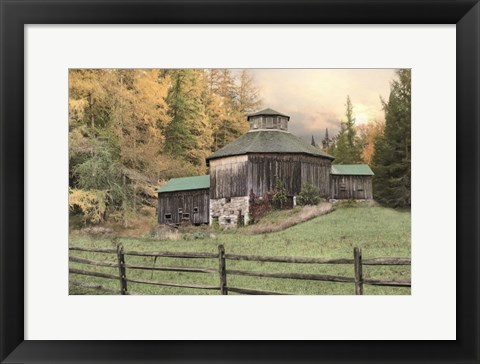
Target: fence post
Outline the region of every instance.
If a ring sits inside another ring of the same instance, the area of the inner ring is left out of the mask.
[[[225,257],[225,250],[223,245],[219,245],[218,247],[219,257],[219,266],[220,286],[220,290],[222,295],[226,295],[228,294],[227,287],[226,268]]]
[[[354,251],[354,259],[355,281],[355,294],[358,295],[363,295],[363,281],[362,264],[362,260],[361,249],[355,246]]]
[[[119,242],[117,245],[117,255],[119,271],[120,289],[120,294],[123,295],[127,295],[127,288],[126,271],[124,253],[123,249],[123,245]]]

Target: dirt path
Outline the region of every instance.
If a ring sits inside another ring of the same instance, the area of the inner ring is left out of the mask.
[[[315,206],[304,206],[296,213],[292,215],[288,215],[284,218],[280,218],[274,221],[274,220],[265,219],[260,221],[256,224],[244,228],[243,231],[248,234],[261,234],[281,231],[298,224],[312,219],[318,216],[326,214],[333,210],[333,205],[328,202],[323,202]]]

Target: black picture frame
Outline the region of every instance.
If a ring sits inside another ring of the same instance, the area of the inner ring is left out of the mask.
[[[133,1],[83,0],[71,2],[67,0],[43,1],[28,0],[24,1],[0,0],[1,28],[1,91],[0,228],[1,287],[0,298],[0,359],[2,363],[70,363],[191,362],[320,362],[365,363],[369,362],[396,363],[479,363],[479,177],[479,148],[480,6],[477,0],[441,0],[425,1],[353,0],[333,1],[329,0],[231,1],[198,0],[158,1],[153,0]],[[24,123],[24,24],[155,24],[159,23],[227,24],[456,24],[457,96],[456,144],[457,148],[457,222],[457,341],[254,341],[122,341],[24,341],[24,177]]]

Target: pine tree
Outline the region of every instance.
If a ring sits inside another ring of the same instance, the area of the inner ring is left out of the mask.
[[[204,88],[204,79],[201,71],[190,69],[169,70],[169,76],[172,82],[167,98],[167,102],[169,106],[169,113],[171,120],[165,132],[165,151],[174,156],[180,156],[193,165],[204,168],[205,164],[205,157],[210,153],[211,139],[211,129],[205,111],[205,106],[202,99]]]
[[[257,108],[261,103],[259,96],[259,92],[247,70],[243,70],[236,79],[229,69],[216,70],[218,69],[205,70],[206,82],[208,86],[205,99],[206,111],[211,124],[213,140],[211,150],[215,151],[236,139],[241,135],[248,131],[248,124],[246,119],[246,115]]]
[[[397,71],[397,79],[392,82],[388,103],[382,100],[385,114],[385,128],[383,136],[378,137],[375,142],[375,149],[373,157],[373,169],[375,173],[374,180],[374,190],[375,198],[380,202],[388,206],[395,207],[409,207],[411,203],[411,70],[407,69],[402,69]]]
[[[349,96],[347,96],[346,105],[346,114],[345,112],[346,121],[342,122],[340,131],[337,136],[334,148],[331,152],[335,158],[335,163],[340,164],[352,164],[361,163],[362,160],[361,155],[361,144],[356,134],[355,124],[355,120],[353,116],[353,106]]]
[[[325,135],[325,136],[322,141],[322,150],[328,153],[330,153],[333,146],[333,139],[332,139],[329,137],[328,128],[326,128]]]
[[[313,134],[312,133],[311,144],[312,146],[317,147],[317,145],[314,138]]]

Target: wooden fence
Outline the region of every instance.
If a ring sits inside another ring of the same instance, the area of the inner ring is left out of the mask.
[[[118,275],[73,268],[69,268],[69,274],[82,275],[119,281],[119,291],[106,288],[101,285],[84,283],[76,281],[69,282],[74,286],[124,295],[140,294],[128,290],[128,282],[151,285],[216,291],[223,295],[228,295],[229,292],[251,295],[283,295],[288,293],[266,291],[229,286],[227,277],[231,275],[300,280],[306,280],[348,283],[355,283],[355,295],[363,295],[363,289],[364,285],[400,287],[411,287],[411,281],[388,279],[371,279],[363,277],[362,266],[392,266],[411,265],[411,258],[384,258],[362,259],[361,248],[355,247],[353,251],[353,259],[347,258],[328,259],[304,257],[267,256],[227,254],[223,245],[218,245],[218,253],[194,252],[153,252],[125,251],[122,245],[118,244],[116,249],[106,248],[98,248],[70,247],[69,251],[78,251],[98,253],[107,253],[116,254],[117,262],[102,262],[73,256],[69,256],[69,261],[86,265],[118,268]],[[318,274],[294,273],[279,273],[237,270],[226,269],[228,260],[297,264],[354,264],[354,276],[350,277]],[[164,282],[133,278],[128,278],[127,270],[142,270],[216,274],[219,278],[219,285],[184,284],[172,282]],[[125,256],[160,257],[187,259],[218,259],[219,269],[198,267],[161,266],[157,267],[126,263]]]

